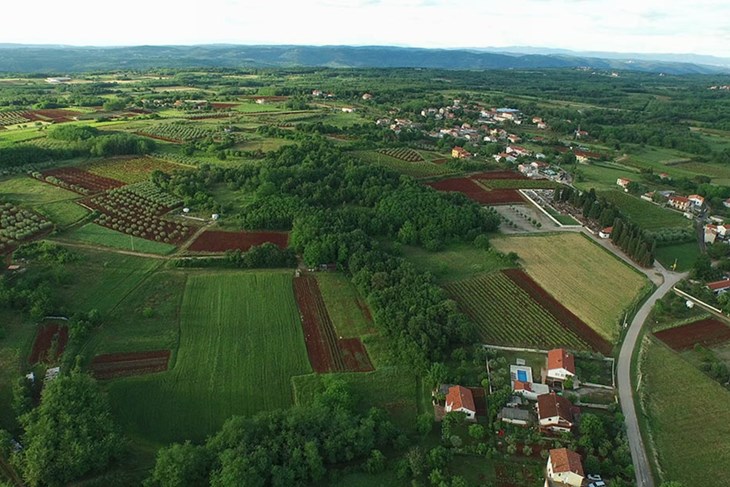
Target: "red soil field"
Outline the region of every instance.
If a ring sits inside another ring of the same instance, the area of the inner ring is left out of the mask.
[[[565,307],[546,291],[526,273],[519,269],[507,269],[500,271],[504,274],[518,286],[530,295],[530,297],[538,303],[547,311],[555,317],[558,322],[568,330],[582,339],[595,350],[606,355],[610,354],[612,350],[612,344],[605,339],[569,310]]]
[[[486,196],[482,197],[482,201],[487,204],[497,204],[520,203],[524,202],[522,195],[517,190],[511,189],[494,189],[486,192]]]
[[[34,364],[40,362],[50,363],[62,354],[68,341],[68,327],[62,323],[49,323],[40,327],[37,332],[29,359],[29,363]],[[55,353],[55,357],[49,356],[55,337],[57,344]]]
[[[361,341],[357,338],[347,339],[338,339],[332,322],[329,316],[316,279],[310,276],[294,278],[294,293],[300,312],[308,355],[313,369],[319,373],[352,371],[353,372],[362,372],[374,370]]]
[[[94,193],[124,186],[125,183],[117,180],[101,176],[73,167],[66,167],[48,170],[41,173],[43,177],[52,176],[70,185],[76,186],[85,189],[90,192]],[[68,189],[74,190],[70,186]]]
[[[100,379],[108,379],[127,376],[148,374],[167,370],[170,354],[170,350],[160,350],[156,351],[122,353],[98,355],[92,360],[91,367],[91,371],[95,378]]]
[[[504,179],[527,179],[527,177],[522,174],[518,172],[503,170],[505,171],[491,171],[483,172],[470,176],[475,179],[495,180]]]
[[[190,245],[189,250],[196,252],[223,252],[227,250],[235,250],[248,251],[251,247],[260,245],[264,243],[272,243],[283,249],[287,247],[288,243],[288,233],[284,232],[237,232],[215,231],[209,230],[204,232]]]
[[[214,109],[219,110],[225,110],[230,109],[238,105],[235,103],[211,103],[211,107]]]
[[[687,350],[692,348],[697,344],[704,346],[710,346],[719,344],[730,341],[730,327],[720,321],[713,319],[705,319],[696,322],[657,332],[654,335],[668,346],[677,351]]]
[[[42,109],[40,110],[36,110],[25,112],[22,115],[32,121],[51,121],[58,123],[73,121],[73,118],[81,114],[75,111],[59,109]]]
[[[509,189],[487,190],[471,179],[467,178],[454,178],[428,183],[426,184],[439,191],[452,191],[461,192],[469,198],[476,202],[484,205],[512,203],[519,203],[524,201],[519,192],[515,190]]]

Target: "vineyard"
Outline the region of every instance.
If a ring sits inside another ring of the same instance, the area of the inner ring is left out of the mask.
[[[380,149],[376,152],[407,162],[423,162],[424,160],[420,154],[414,150],[407,148],[388,148],[386,149]]]
[[[31,175],[36,178],[57,186],[85,195],[92,194],[107,190],[124,186],[123,182],[113,179],[101,176],[73,167],[65,167],[44,171],[40,173],[34,171]]]
[[[31,211],[20,208],[10,203],[0,203],[0,255],[8,252],[17,246],[19,242],[27,241],[48,231],[53,227],[52,223],[38,214]]]
[[[125,188],[103,193],[84,200],[84,205],[101,213],[96,222],[100,225],[127,234],[154,241],[174,244],[178,244],[188,239],[195,230],[186,225],[161,218],[161,215],[169,211],[170,207],[161,202],[159,198],[156,202],[152,197],[143,196]]]
[[[353,371],[353,372],[374,370],[361,341],[357,338],[345,339],[338,339],[334,326],[331,320],[317,282],[314,277],[305,276],[294,279],[294,293],[300,311],[306,346],[311,365],[315,372],[321,373]]]
[[[182,143],[207,137],[213,134],[212,130],[192,124],[179,122],[175,123],[167,123],[155,125],[147,127],[143,130],[137,132],[137,134],[151,138],[176,143]]]
[[[175,170],[184,169],[183,167],[149,157],[130,157],[126,158],[120,158],[106,159],[94,162],[84,167],[90,173],[120,181],[126,183],[135,183],[146,181],[154,171],[160,171],[166,173],[171,173]]]
[[[26,112],[20,111],[7,111],[3,112],[0,112],[0,126],[6,126],[27,123],[31,121],[24,116]]]
[[[584,350],[590,348],[587,343],[577,336],[503,272],[499,272],[487,275],[450,283],[446,285],[446,290],[459,304],[461,308],[476,324],[480,335],[485,342],[496,344],[549,347],[565,346],[574,349]]]

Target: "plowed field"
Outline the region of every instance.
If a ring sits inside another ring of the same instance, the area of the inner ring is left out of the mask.
[[[157,351],[108,354],[96,356],[92,361],[91,366],[91,371],[95,378],[100,379],[107,379],[160,372],[167,370],[170,354],[170,350],[159,350]]]
[[[227,250],[235,250],[248,251],[251,247],[260,245],[264,243],[272,243],[283,249],[288,245],[288,234],[283,232],[232,232],[208,230],[204,232],[190,245],[189,250],[196,252],[223,252]]]
[[[713,319],[706,319],[655,333],[655,336],[671,348],[678,351],[691,349],[697,344],[704,346],[711,346],[730,341],[730,327],[720,321]]]

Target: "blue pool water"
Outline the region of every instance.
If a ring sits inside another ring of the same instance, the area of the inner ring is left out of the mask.
[[[518,381],[525,382],[527,382],[527,376],[526,372],[522,370],[518,370],[517,373],[517,375]]]

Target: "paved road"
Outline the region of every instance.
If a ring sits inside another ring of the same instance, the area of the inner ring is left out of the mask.
[[[627,434],[636,475],[636,482],[638,487],[655,487],[648,458],[639,427],[633,395],[635,384],[632,384],[631,369],[631,360],[642,327],[656,301],[670,291],[687,273],[683,274],[667,271],[657,261],[655,268],[664,278],[663,282],[647,300],[638,311],[630,324],[621,347],[617,363],[617,384],[621,407],[626,421]]]

